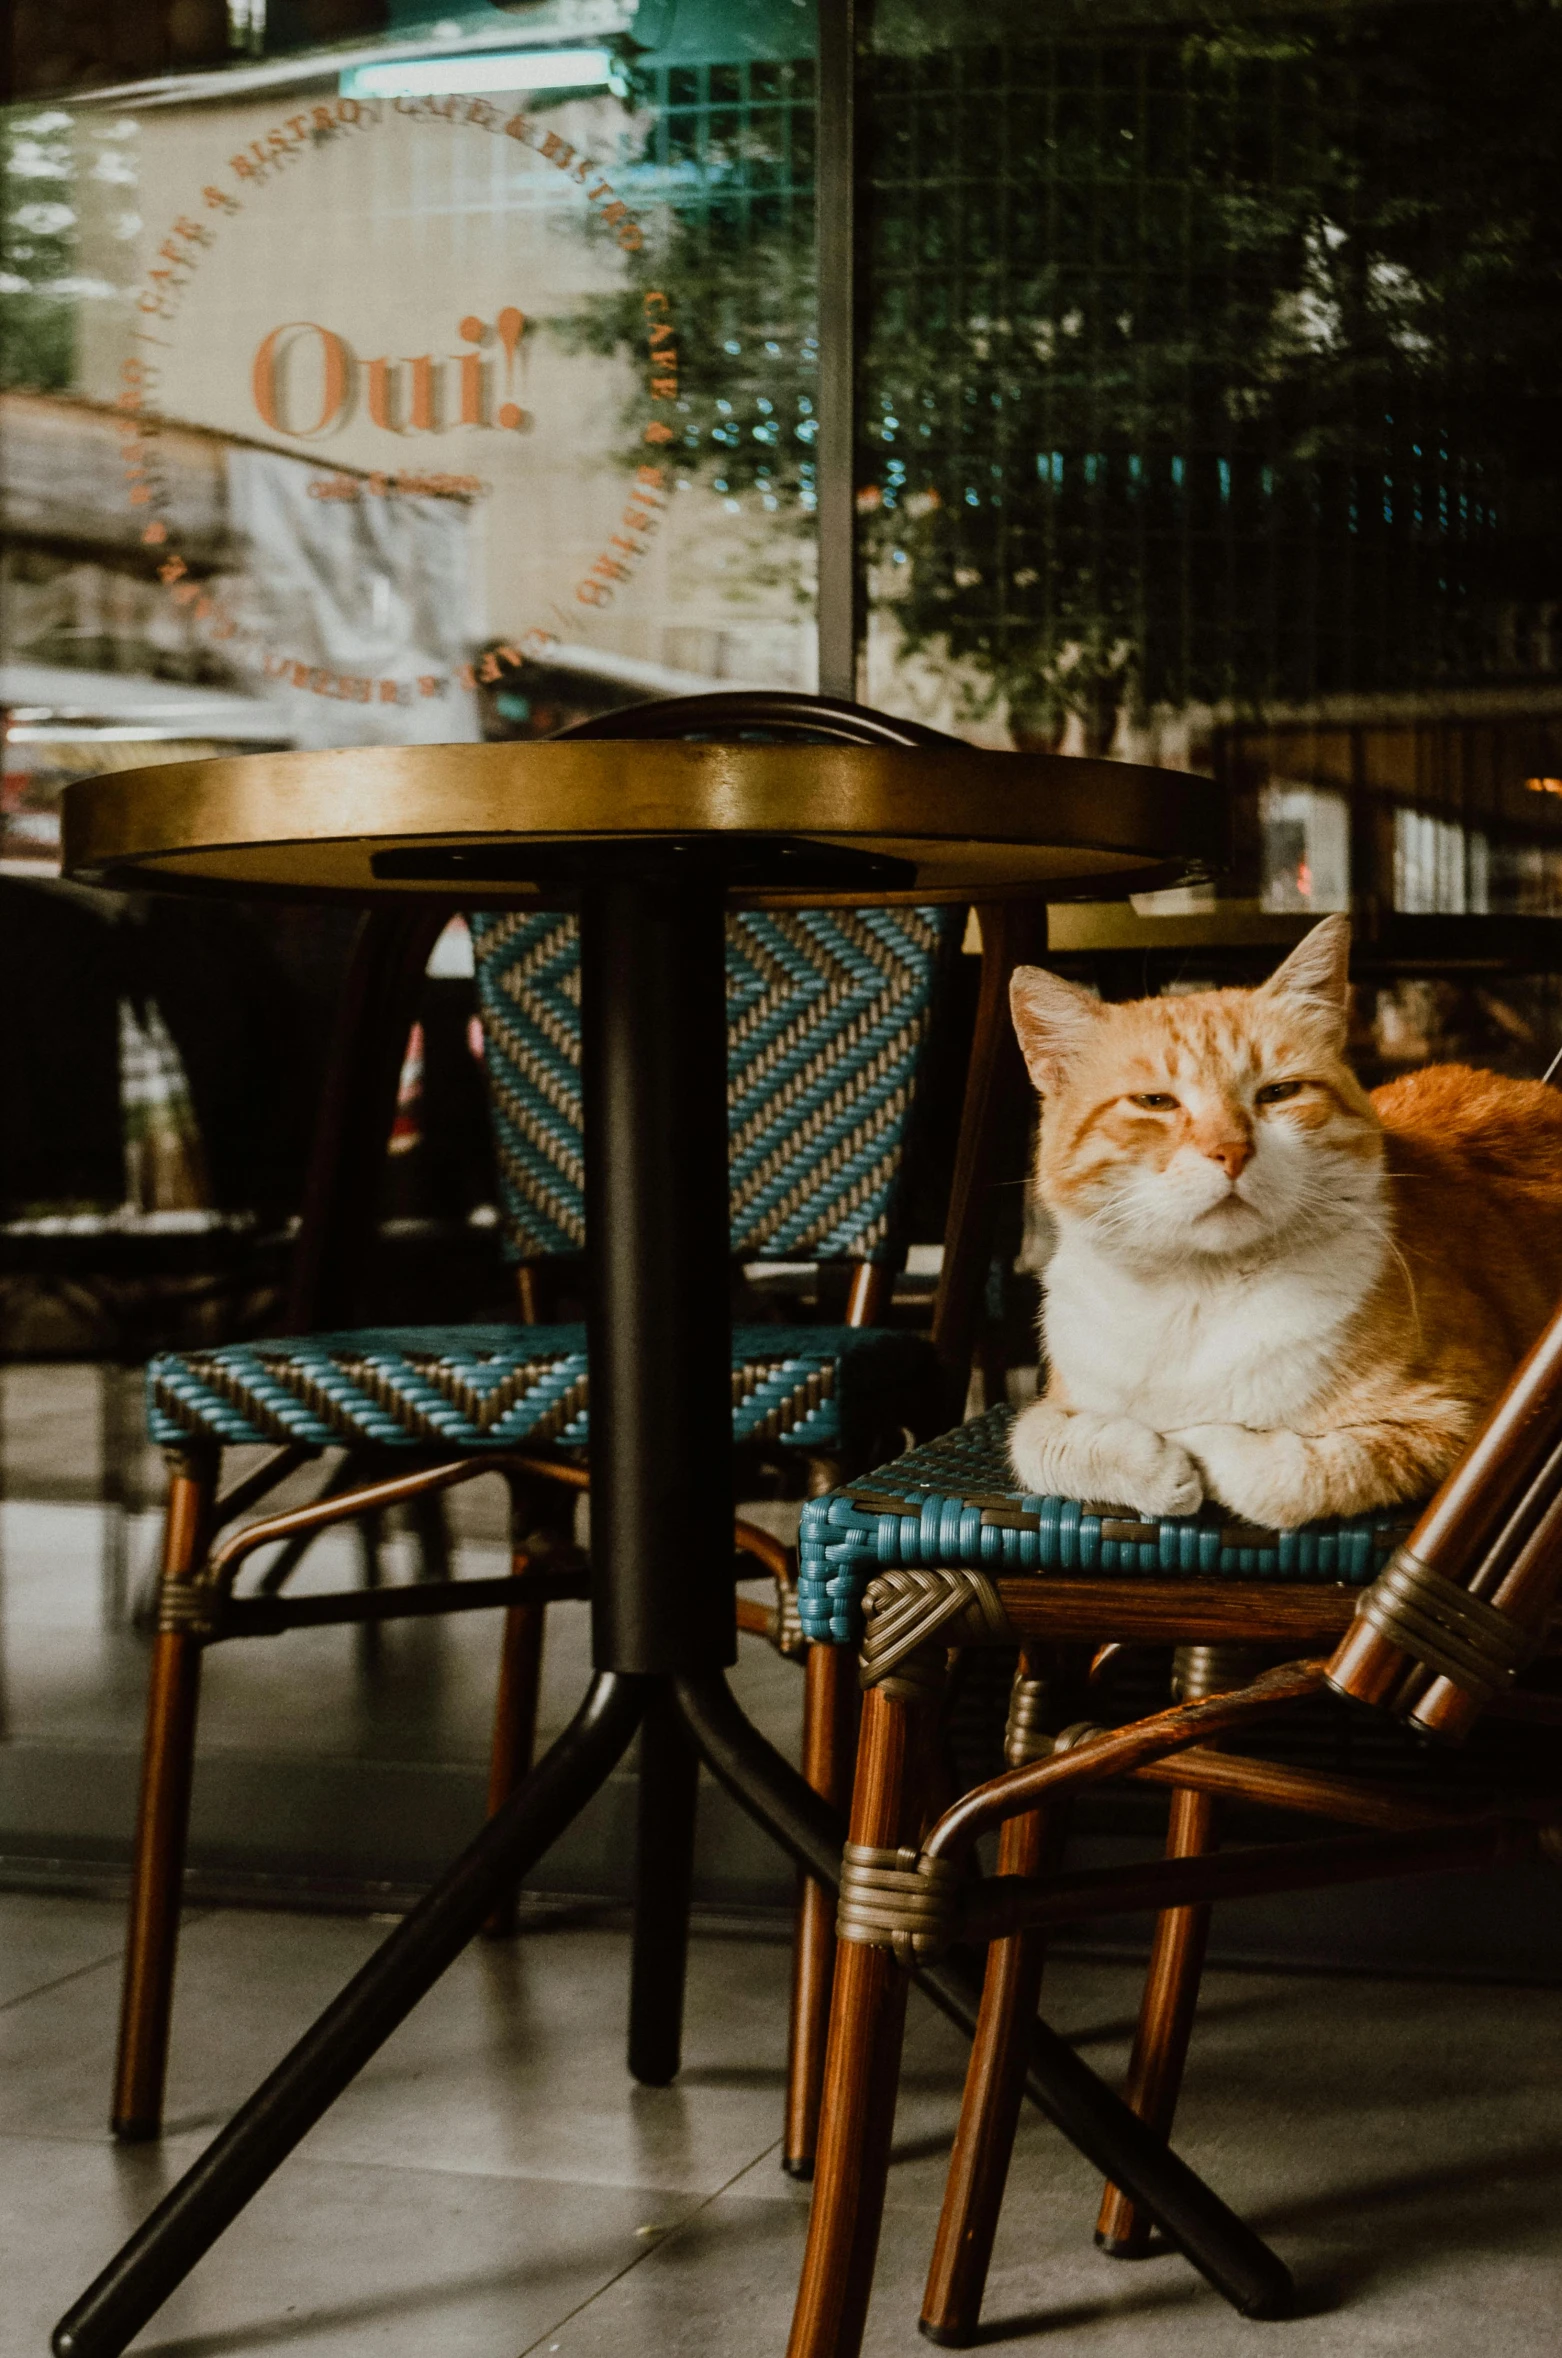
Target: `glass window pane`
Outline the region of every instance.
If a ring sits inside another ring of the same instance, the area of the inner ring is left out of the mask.
[[[350,52],[286,51],[58,103],[15,106],[0,124],[6,263],[0,291],[7,516],[1,698],[12,711],[1,858],[50,864],[63,779],[182,748],[425,742],[542,734],[582,714],[706,684],[812,686],[815,384],[810,8],[789,6],[764,11],[600,10],[620,30],[561,48],[557,8],[503,26],[462,16],[458,38],[367,40]],[[638,12],[663,49],[628,38]]]
[[[1221,896],[1245,903],[1246,939],[1284,941],[1307,910],[1352,904],[1367,920],[1548,910],[1562,823],[1551,707],[1562,668],[1558,397],[1562,336],[1554,285],[1562,206],[1554,160],[1554,93],[1562,73],[1562,18],[1512,0],[1481,9],[1243,5],[1213,8],[1007,0],[975,12],[902,0],[877,12],[865,76],[866,318],[859,399],[858,504],[868,623],[861,675],[869,701],[985,740],[1215,769],[1241,792],[1240,859]]]

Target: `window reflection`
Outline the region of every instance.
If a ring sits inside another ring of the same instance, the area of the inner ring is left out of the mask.
[[[512,24],[483,8],[424,25],[406,8],[383,40],[340,52],[276,55],[261,28],[237,69],[184,75],[66,104],[18,106],[4,119],[4,638],[0,701],[11,713],[0,859],[26,868],[53,864],[60,782],[106,766],[106,747],[235,749],[531,735],[638,697],[727,684],[811,685],[816,344],[812,254],[813,8],[789,6],[743,23],[629,1],[591,13],[592,45],[563,40],[581,14],[545,0]]]
[[[1204,939],[1353,904],[1369,930],[1421,918],[1554,915],[1560,799],[1525,782],[1562,778],[1550,714],[1562,659],[1556,513],[1559,328],[1551,282],[1561,225],[1551,129],[1562,21],[1514,0],[1471,11],[1425,5],[1176,7],[1110,0],[1085,12],[1056,0],[1012,0],[955,15],[927,0],[901,0],[876,12],[867,104],[869,323],[859,402],[858,508],[871,605],[865,676],[871,700],[1004,743],[1214,768],[1241,791],[1239,854]],[[1102,939],[1148,939],[1101,913]]]
[[[1486,913],[1489,903],[1489,843],[1484,834],[1428,812],[1400,807],[1393,813],[1393,907],[1406,914]]]
[[[1262,841],[1261,905],[1266,912],[1318,914],[1350,909],[1349,802],[1343,794],[1290,783],[1272,783],[1259,790],[1259,816]]]

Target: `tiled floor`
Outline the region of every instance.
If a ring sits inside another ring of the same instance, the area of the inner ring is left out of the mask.
[[[636,2089],[621,2068],[627,1937],[612,1921],[577,1912],[504,1945],[472,1948],[134,2345],[167,2358],[237,2358],[249,2350],[309,2358],[642,2358],[781,2358],[809,2198],[777,2169],[787,1951],[763,1927],[709,1924],[693,1945],[686,2071],[673,2089]],[[1238,2321],[1174,2254],[1126,2267],[1095,2252],[1093,2174],[1038,2117],[1024,2122],[989,2293],[984,2340],[1076,2358],[1388,2358],[1550,2358],[1562,2309],[1562,2002],[1550,1991],[1228,1973],[1210,1975],[1184,2111],[1183,2148],[1274,2242],[1299,2278],[1304,2315],[1283,2327]],[[169,2137],[162,2150],[114,2151],[102,2127],[115,1996],[118,1912],[93,1903],[10,1896],[0,1907],[0,2358],[44,2358],[49,2325],[218,2124],[383,1934],[372,1921],[215,1911],[190,1921],[181,1976]],[[909,2353],[963,2065],[958,2038],[915,1999],[868,2358]],[[1136,1980],[1130,1967],[1068,1959],[1051,1975],[1046,2007],[1099,2069],[1120,2072]]]
[[[542,1911],[519,1942],[470,1950],[135,2345],[166,2357],[501,2358],[782,2357],[809,2198],[777,2168],[787,1957],[777,1918],[707,1919],[693,1950],[686,2071],[675,2089],[636,2089],[621,2064],[628,1941],[616,1918],[581,1906]],[[1562,1995],[1550,1989],[1212,1972],[1179,2136],[1192,2160],[1273,2239],[1303,2284],[1305,2316],[1285,2327],[1244,2325],[1173,2254],[1125,2268],[1093,2250],[1093,2175],[1039,2118],[1024,2124],[987,2307],[990,2339],[1074,2358],[1235,2358],[1273,2348],[1291,2358],[1550,2358],[1562,2309]],[[49,2325],[384,1933],[370,1918],[209,1909],[186,1919],[167,2138],[161,2149],[114,2150],[103,2127],[117,2001],[118,1907],[0,1891],[0,2358],[44,2358]],[[216,1650],[208,1660],[196,1800],[196,1855],[267,1869],[282,1861],[417,1881],[443,1864],[477,1824],[494,1669],[492,1626],[479,1617],[392,1627],[372,1654],[342,1630]],[[94,1369],[6,1370],[0,1535],[0,1849],[29,1856],[112,1862],[128,1835],[146,1660],[127,1609],[156,1547],[154,1513],[118,1525],[98,1496]],[[1558,1976],[1554,1879],[1535,1874],[1393,1888],[1318,1940],[1319,1952]],[[915,2000],[868,2358],[910,2351],[964,2060],[958,2038]],[[1122,2073],[1136,1971],[1073,1957],[1052,1971],[1047,2010],[1105,2072]],[[546,1865],[558,1889],[621,1890],[633,1802],[626,1768]],[[700,1807],[705,1891],[784,1897],[789,1879],[761,1837],[712,1790]],[[779,1744],[796,1742],[797,1670],[751,1642],[735,1677],[746,1706]],[[583,1607],[551,1616],[543,1733],[567,1718],[587,1674]],[[461,1495],[454,1525],[463,1571],[503,1564],[499,1502],[485,1483]],[[1307,1927],[1250,1902],[1235,1954],[1292,1957]],[[330,1541],[310,1560],[299,1587],[352,1581],[351,1541]],[[415,1576],[409,1541],[392,1537],[389,1576]]]

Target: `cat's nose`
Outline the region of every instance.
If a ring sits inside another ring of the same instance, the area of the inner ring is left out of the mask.
[[[1238,1135],[1215,1142],[1205,1148],[1206,1154],[1222,1168],[1230,1180],[1235,1181],[1253,1157],[1253,1145],[1250,1139]]]

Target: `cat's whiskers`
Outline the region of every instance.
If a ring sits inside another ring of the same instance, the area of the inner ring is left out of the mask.
[[[1422,1346],[1424,1340],[1419,1297],[1414,1274],[1408,1259],[1390,1233],[1384,1237],[1388,1253],[1399,1270],[1404,1282],[1418,1351]]]
[[[1096,1248],[1106,1251],[1127,1242],[1131,1261],[1173,1265],[1193,1253],[1213,1266],[1242,1262],[1252,1253],[1271,1263],[1315,1244],[1330,1242],[1366,1221],[1377,1228],[1387,1226],[1376,1167],[1359,1187],[1341,1187],[1341,1174],[1332,1167],[1327,1173],[1291,1172],[1282,1216],[1235,1189],[1192,1212],[1183,1208],[1171,1232],[1158,1239],[1146,1239],[1145,1201],[1138,1187],[1128,1186],[1073,1217],[1080,1221]],[[1236,1203],[1264,1223],[1264,1237],[1210,1250],[1194,1234],[1195,1223]]]

